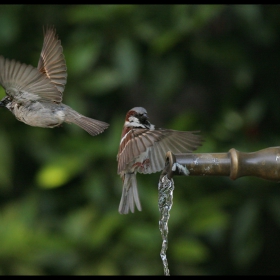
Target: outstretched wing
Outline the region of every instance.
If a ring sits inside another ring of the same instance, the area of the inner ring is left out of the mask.
[[[146,152],[146,156],[150,161],[147,167],[137,171],[141,173],[154,173],[163,170],[165,163],[165,156],[168,150],[174,153],[185,153],[194,151],[202,142],[201,136],[196,134],[200,131],[180,131],[165,129],[157,129],[153,130],[143,129],[132,129],[122,139],[119,150],[118,163],[118,174],[119,174],[142,153]]]
[[[61,93],[57,89],[50,81],[46,76],[41,73],[35,68],[33,66],[18,62],[14,60],[5,59],[3,56],[0,56],[0,83],[4,88],[8,94],[13,97],[19,97],[20,92],[25,92],[28,96],[28,100],[37,100],[42,99],[48,101],[61,102]]]
[[[38,70],[49,78],[50,80],[56,87],[62,96],[63,91],[64,91],[67,80],[67,69],[65,59],[63,53],[63,49],[61,45],[61,41],[57,37],[55,29],[52,27],[47,27],[44,33],[44,40],[43,45],[38,64]]]

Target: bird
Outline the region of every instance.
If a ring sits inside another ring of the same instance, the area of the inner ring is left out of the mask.
[[[150,123],[147,111],[142,107],[135,107],[127,112],[122,132],[117,158],[118,165],[117,172],[121,177],[123,184],[122,195],[118,210],[120,214],[128,214],[130,210],[133,214],[134,212],[135,205],[140,212],[142,210],[137,187],[136,173],[148,174],[158,172],[163,170],[165,165],[165,156],[168,151],[175,153],[183,153],[192,152],[202,145],[203,140],[200,134],[196,134],[201,131],[179,131],[170,129],[158,128],[154,125]]]
[[[64,123],[74,123],[86,131],[93,136],[101,133],[110,126],[108,123],[84,116],[62,102],[63,94],[67,79],[67,70],[66,63],[61,42],[56,33],[56,29],[52,26],[43,28],[44,36],[44,40],[37,68],[27,64],[5,58],[1,54],[0,59],[0,85],[4,88],[6,95],[0,102],[0,107],[5,107],[15,115],[16,119],[30,126],[48,128],[60,127]]]

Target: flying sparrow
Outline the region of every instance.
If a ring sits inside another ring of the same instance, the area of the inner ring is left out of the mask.
[[[104,122],[86,117],[80,114],[68,106],[62,103],[62,98],[67,78],[67,70],[61,42],[56,35],[56,30],[52,27],[48,27],[44,32],[44,41],[37,69],[36,67],[12,60],[6,59],[0,55],[0,83],[5,90],[6,96],[0,102],[0,106],[8,108],[15,116],[19,120],[31,126],[50,128],[60,126],[63,122],[76,124],[93,136],[103,132],[110,125]]]
[[[148,121],[147,111],[141,107],[135,107],[128,111],[123,128],[117,157],[118,165],[118,173],[121,177],[123,182],[123,188],[122,195],[119,207],[119,213],[126,214],[130,211],[134,213],[134,203],[139,211],[141,211],[141,206],[138,194],[136,176],[136,172],[147,174],[157,172],[163,170],[165,163],[165,156],[168,150],[174,153],[184,153],[193,151],[202,144],[202,139],[200,135],[194,134],[200,131],[179,131],[168,129],[157,128]]]

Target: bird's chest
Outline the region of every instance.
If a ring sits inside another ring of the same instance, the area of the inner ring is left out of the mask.
[[[49,104],[44,104],[37,102],[33,102],[29,104],[24,104],[14,103],[11,111],[12,111],[17,119],[27,124],[32,126],[43,127],[55,127],[60,125],[64,121],[65,117],[64,110],[55,104],[52,106]]]

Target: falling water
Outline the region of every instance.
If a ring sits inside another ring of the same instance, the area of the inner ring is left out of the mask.
[[[170,212],[173,202],[173,192],[175,188],[173,178],[169,179],[167,175],[165,175],[160,177],[158,186],[159,196],[158,202],[159,210],[161,214],[159,222],[159,227],[161,234],[163,242],[162,243],[162,248],[160,254],[163,263],[164,271],[164,276],[169,276],[168,263],[166,253],[168,246],[168,221],[170,216]],[[186,167],[181,165],[175,162],[172,167],[173,172],[177,171],[180,174],[187,176],[189,175],[189,171]]]
[[[163,242],[162,243],[162,248],[160,254],[163,263],[164,269],[164,275],[169,276],[170,274],[169,275],[168,263],[166,253],[168,246],[168,222],[170,215],[169,213],[171,209],[173,201],[173,197],[174,183],[173,179],[168,179],[167,174],[160,179],[158,187],[159,193],[159,197],[158,204],[161,215],[159,222],[159,227],[161,234]]]

